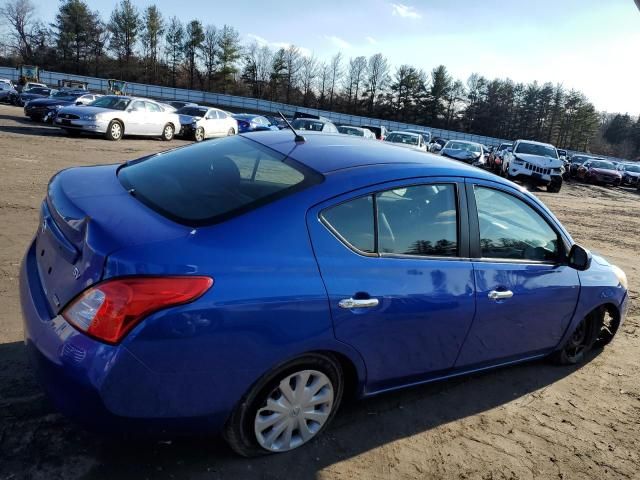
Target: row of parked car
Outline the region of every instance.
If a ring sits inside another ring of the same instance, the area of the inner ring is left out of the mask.
[[[24,85],[18,94],[9,80],[0,79],[0,99],[24,107],[24,113],[33,120],[52,123],[74,136],[84,133],[99,134],[110,140],[120,140],[124,135],[149,136],[170,140],[177,136],[199,142],[205,139],[263,130],[279,130],[290,126],[296,130],[350,135],[369,140],[378,140],[418,151],[435,153],[459,161],[490,170],[503,177],[538,186],[545,186],[549,192],[558,192],[564,180],[575,178],[581,181],[618,186],[625,185],[640,187],[640,165],[613,161],[589,155],[575,155],[570,158],[566,151],[549,144],[527,140],[503,143],[497,147],[488,147],[476,142],[433,137],[429,131],[417,130],[389,131],[383,126],[337,124],[326,118],[298,112],[289,120],[266,115],[244,113],[236,114],[221,109],[180,101],[163,102],[152,99],[121,95],[101,95],[82,89],[51,89],[44,85],[31,82]]]

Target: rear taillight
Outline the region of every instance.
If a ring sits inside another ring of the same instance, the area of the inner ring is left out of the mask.
[[[128,277],[106,281],[88,289],[75,299],[64,309],[62,316],[72,325],[96,339],[113,344],[120,342],[132,328],[139,324],[141,320],[152,313],[165,308],[190,302],[200,297],[213,285],[213,278],[198,276],[179,276],[177,277]]]

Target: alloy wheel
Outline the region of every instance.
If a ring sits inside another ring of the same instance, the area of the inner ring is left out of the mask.
[[[273,390],[267,397],[263,405],[257,410],[254,421],[254,430],[258,444],[263,448],[272,452],[280,452],[290,450],[298,447],[312,439],[321,429],[331,414],[334,402],[334,388],[330,380],[324,373],[314,370],[302,370],[285,377]]]

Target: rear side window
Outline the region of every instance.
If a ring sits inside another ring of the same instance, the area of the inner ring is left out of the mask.
[[[366,196],[339,205],[326,210],[322,212],[322,218],[333,230],[341,239],[362,252],[371,253],[375,253],[374,218],[373,201],[371,196]]]
[[[163,153],[125,165],[118,172],[119,180],[130,193],[146,205],[178,223],[194,226],[214,224],[253,209],[322,181],[321,175],[288,159],[283,155],[248,139],[235,136],[190,146]]]
[[[451,184],[413,186],[385,191],[352,200],[325,210],[321,213],[321,218],[342,241],[362,252],[382,254],[450,257],[458,255],[458,222],[456,194],[455,186]]]

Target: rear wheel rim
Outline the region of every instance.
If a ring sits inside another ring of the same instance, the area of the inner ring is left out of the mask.
[[[113,123],[110,129],[111,135],[114,139],[120,138],[122,131],[121,127],[119,123]]]
[[[202,141],[204,138],[204,132],[202,128],[197,128],[195,134],[195,140],[198,141]]]
[[[332,412],[334,401],[334,388],[329,378],[322,372],[315,370],[302,370],[287,376],[272,390],[256,413],[254,421],[254,430],[258,444],[263,448],[272,452],[281,452],[294,449],[306,443],[316,436],[325,424]]]
[[[228,136],[230,136],[235,134],[235,130],[232,128],[230,128],[228,132]]]
[[[164,129],[164,137],[167,139],[171,139],[173,136],[173,127],[170,126],[170,125],[166,125]]]

